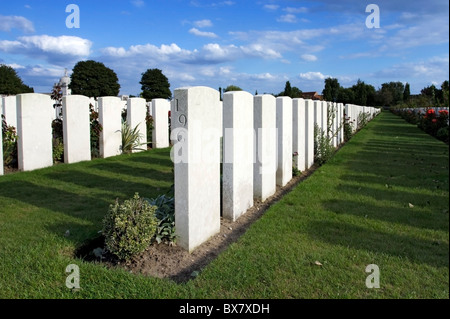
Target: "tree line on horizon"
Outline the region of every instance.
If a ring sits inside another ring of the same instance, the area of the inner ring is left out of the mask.
[[[421,94],[415,95],[410,94],[410,83],[394,82],[383,83],[378,90],[373,86],[359,79],[353,86],[346,88],[342,87],[337,78],[326,78],[324,82],[324,87],[322,94],[324,100],[340,103],[373,106],[395,106],[414,107],[449,106],[449,81],[444,81],[438,89],[434,84],[421,90]],[[115,71],[107,67],[102,63],[91,60],[79,62],[74,66],[69,87],[72,93],[97,98],[103,96],[118,96],[120,91],[119,79]],[[160,69],[147,69],[142,75],[140,83],[142,91],[139,96],[149,101],[156,98],[172,99],[169,80]],[[0,94],[7,95],[16,95],[22,93],[34,93],[33,88],[25,85],[13,68],[5,65],[0,65]],[[278,94],[272,94],[276,96],[287,96],[293,98],[303,98],[303,91],[292,85],[287,80],[284,90]],[[239,86],[230,85],[224,89],[219,88],[221,99],[223,93],[234,91],[243,91]],[[259,94],[256,90],[255,95]]]

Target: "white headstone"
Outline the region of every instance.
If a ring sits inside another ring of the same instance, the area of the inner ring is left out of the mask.
[[[259,95],[254,97],[254,127],[256,135],[256,160],[254,166],[254,196],[264,201],[276,192],[277,151],[276,107],[276,100],[274,96],[270,95]]]
[[[192,251],[220,231],[220,132],[222,128],[220,109],[219,92],[208,87],[194,87],[190,88],[182,88],[175,90],[172,105],[172,129],[171,138],[174,143],[172,158],[175,164],[175,204],[176,232],[179,237],[178,242],[180,246],[188,251]]]
[[[77,95],[68,95],[63,97],[62,103],[64,145],[64,162],[68,164],[78,162],[91,160],[90,137],[90,117],[89,106],[90,102],[88,97]]]
[[[294,157],[294,165],[298,170],[303,172],[307,169],[306,156],[306,108],[304,99],[294,99],[293,102],[293,154],[295,153],[298,155]]]
[[[254,151],[253,108],[253,97],[250,93],[241,91],[242,92],[228,92],[223,95],[223,166],[223,184],[222,197],[223,217],[233,221],[237,220],[244,213],[253,206],[253,165]]]
[[[132,151],[134,153],[144,151],[147,149],[147,126],[146,121],[147,111],[146,100],[141,98],[129,98],[127,102],[127,122],[132,130],[137,127],[140,135],[139,148]]]
[[[276,100],[276,126],[278,131],[277,138],[277,150],[278,155],[276,179],[279,186],[285,186],[292,179],[293,157],[293,100],[289,97],[278,97]]]
[[[2,112],[8,125],[17,128],[17,107],[16,96],[4,96],[6,97],[2,97]]]
[[[48,167],[53,165],[52,127],[52,119],[54,115],[54,110],[50,96],[41,94],[29,93],[31,94],[21,94],[17,96],[17,111],[18,157],[18,162],[19,170],[26,171]]]
[[[98,99],[99,119],[100,124],[104,127],[100,135],[100,157],[105,158],[115,156],[121,154],[122,136],[121,132],[122,126],[122,117],[123,101],[117,97],[102,97]]]
[[[170,146],[169,137],[169,118],[170,104],[167,100],[161,99],[153,99],[152,102],[152,111],[154,123],[154,127],[152,135],[153,148],[166,148]]]
[[[314,105],[314,120],[315,124],[319,129],[320,131],[322,128],[322,102],[320,101],[313,101]]]
[[[313,100],[305,100],[305,147],[306,169],[311,168],[314,164],[314,126],[315,122],[314,119],[315,109]]]

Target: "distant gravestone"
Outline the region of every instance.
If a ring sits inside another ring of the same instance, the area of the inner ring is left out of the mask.
[[[307,168],[306,151],[306,107],[304,99],[294,99],[293,102],[293,154],[295,153],[298,155],[294,157],[294,167],[300,171],[304,172]]]
[[[62,103],[64,146],[64,162],[68,164],[91,160],[90,139],[90,119],[89,106],[90,102],[88,97],[77,95],[68,95],[63,97]]]
[[[260,200],[264,201],[276,192],[277,151],[276,107],[276,100],[274,96],[270,95],[259,95],[254,97],[254,127],[256,135],[256,160],[254,164],[254,196]]]
[[[152,111],[154,123],[154,127],[152,136],[153,148],[166,148],[170,146],[169,137],[169,117],[168,113],[170,110],[170,104],[167,100],[161,99],[154,99],[152,102]]]
[[[140,136],[139,141],[139,145],[138,149],[131,150],[135,153],[147,150],[147,126],[146,121],[147,111],[146,100],[141,98],[130,98],[127,102],[127,122],[131,129],[138,128],[139,134]]]
[[[244,213],[253,206],[253,160],[254,156],[253,103],[253,97],[250,93],[242,91],[237,92],[228,92],[223,95],[223,183],[222,200],[223,206],[223,217],[233,221],[237,220]]]
[[[314,104],[313,100],[305,100],[305,142],[306,140],[305,149],[306,167],[307,169],[311,168],[314,164],[314,123],[315,125],[314,117],[315,111]]]
[[[122,116],[123,102],[117,97],[102,97],[98,99],[99,119],[100,124],[104,127],[100,135],[100,155],[103,159],[121,154],[122,136],[121,132],[122,124]]]
[[[190,252],[216,234],[220,232],[220,137],[222,128],[219,99],[219,92],[207,87],[176,88],[172,105],[172,128],[171,139],[174,143],[171,155],[175,168],[175,210],[176,230],[179,245]]]
[[[5,117],[6,123],[7,121],[8,126],[12,126],[16,128],[17,128],[17,107],[16,96],[4,96],[6,97],[2,97],[2,113]]]
[[[28,171],[48,167],[53,165],[52,126],[52,119],[54,115],[54,110],[52,102],[48,95],[30,93],[28,94],[21,94],[17,96],[17,111],[18,157],[18,162],[19,170],[24,171]]]
[[[278,97],[276,100],[276,126],[278,134],[277,135],[277,152],[278,156],[276,177],[277,185],[284,187],[292,179],[293,157],[293,100],[289,97]]]

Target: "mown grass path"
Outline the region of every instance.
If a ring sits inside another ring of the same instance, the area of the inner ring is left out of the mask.
[[[447,145],[429,136],[392,114],[384,112],[359,133],[337,153],[334,158],[267,211],[263,217],[253,224],[242,238],[232,245],[194,279],[186,284],[131,274],[119,269],[109,269],[99,264],[87,263],[73,257],[74,250],[86,239],[95,237],[101,226],[101,221],[109,205],[117,198],[124,200],[137,192],[146,197],[153,197],[168,190],[172,182],[172,168],[168,149],[71,165],[62,165],[42,170],[0,177],[0,298],[449,298],[449,150]],[[67,289],[65,268],[69,264],[79,264],[81,290],[74,292]],[[380,289],[367,289],[365,267],[374,263],[380,267]]]

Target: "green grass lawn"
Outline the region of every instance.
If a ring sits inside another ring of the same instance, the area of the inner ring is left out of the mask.
[[[0,177],[0,298],[449,298],[449,150],[447,145],[429,136],[394,115],[385,112],[374,120],[337,153],[335,157],[268,210],[263,217],[252,225],[244,236],[204,269],[196,279],[185,284],[132,274],[120,269],[109,269],[100,264],[88,263],[73,257],[74,252],[85,240],[96,237],[108,207],[117,198],[124,201],[138,191],[141,196],[154,197],[167,191],[172,183],[172,164],[167,149],[70,165],[61,165],[32,172],[20,173]],[[74,292],[65,287],[65,267],[76,263],[80,268],[81,290]],[[371,263],[380,267],[380,289],[368,289],[365,284],[367,274],[365,269]]]

